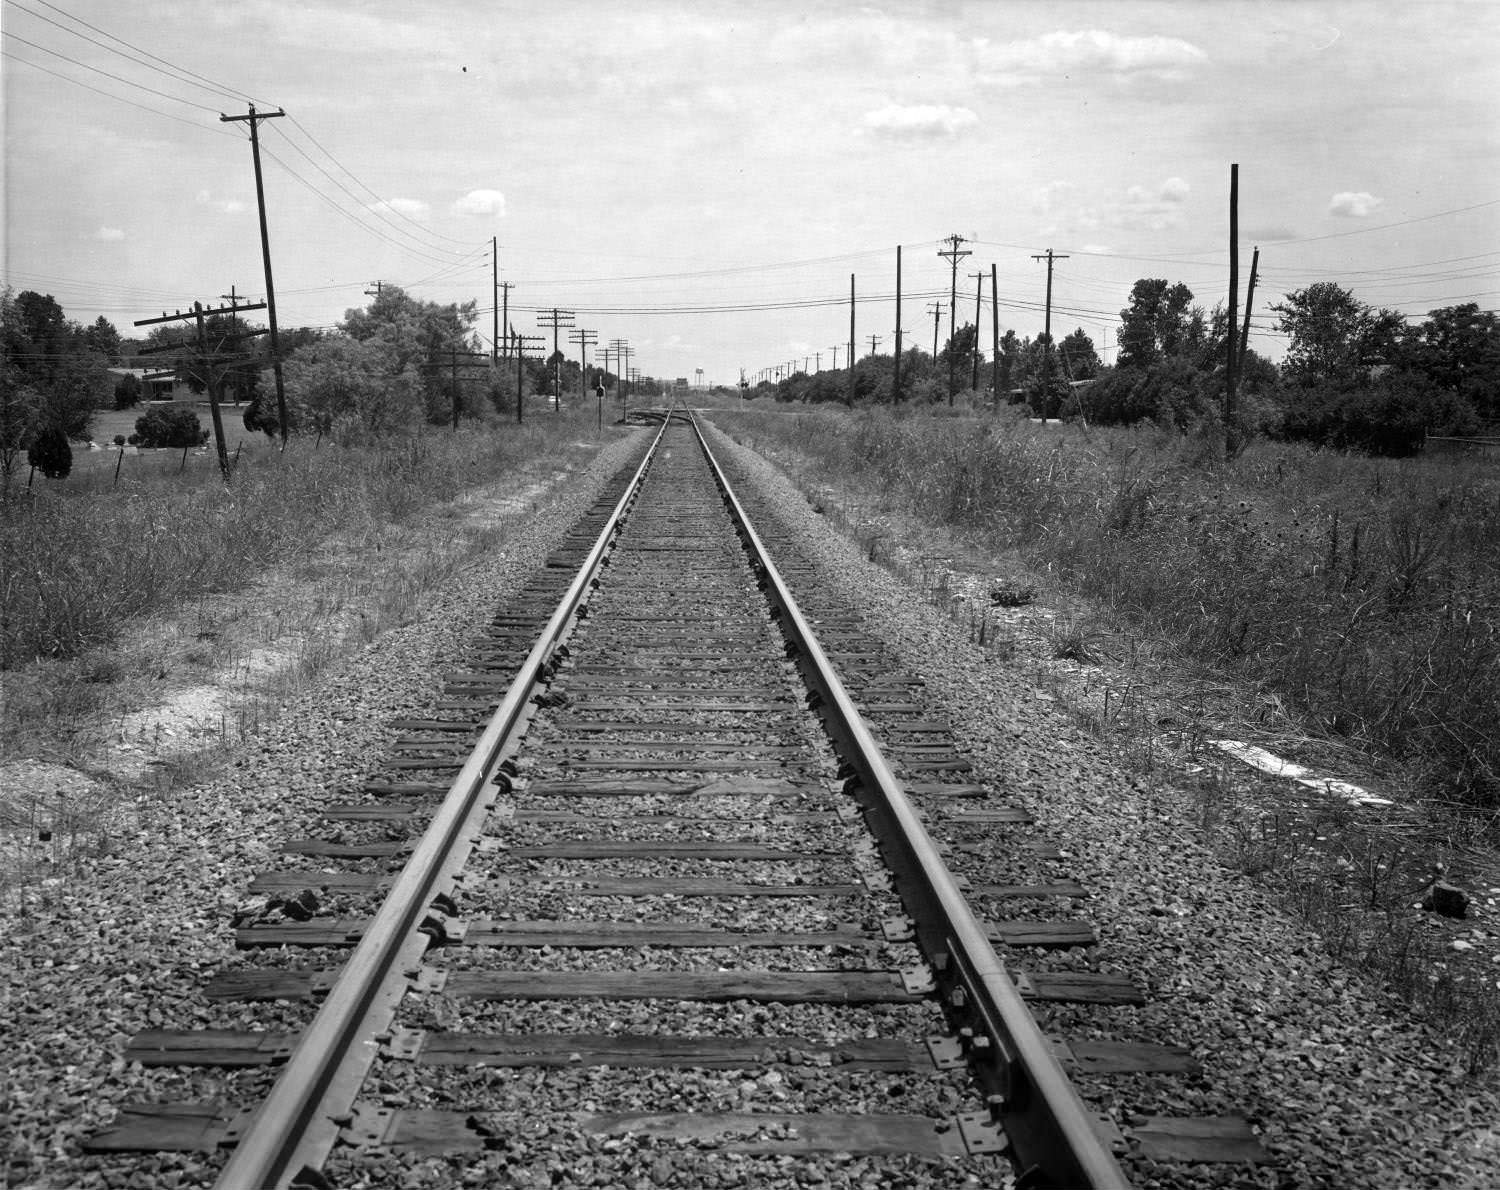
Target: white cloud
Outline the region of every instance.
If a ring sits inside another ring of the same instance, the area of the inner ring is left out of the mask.
[[[1340,192],[1332,196],[1328,210],[1330,214],[1343,217],[1364,218],[1370,216],[1384,201],[1368,192]]]
[[[1063,74],[1108,75],[1120,79],[1139,76],[1177,80],[1208,61],[1207,54],[1194,44],[1179,38],[1155,36],[1124,36],[1103,30],[1057,31],[1030,40],[992,45],[980,42],[977,55],[979,70],[989,81],[1013,86]]]
[[[1117,206],[1115,221],[1126,226],[1143,226],[1153,230],[1162,230],[1179,223],[1190,190],[1189,183],[1176,176],[1167,179],[1153,191],[1147,187],[1133,186],[1127,190],[1125,200]]]
[[[105,242],[118,242],[125,240],[125,232],[119,228],[100,226],[93,235],[94,239]]]
[[[953,137],[960,131],[978,124],[978,116],[969,108],[944,105],[905,105],[889,104],[882,108],[864,114],[863,122],[866,129],[876,134],[903,140],[915,140]]]
[[[201,205],[208,206],[221,213],[230,214],[240,213],[246,209],[245,203],[239,200],[233,199],[215,198],[209,190],[204,189],[197,192],[196,201]]]
[[[400,198],[392,198],[367,205],[367,209],[377,212],[382,211],[391,211],[409,218],[422,219],[426,218],[430,211],[429,204],[420,200]]]
[[[470,191],[452,204],[453,214],[475,217],[499,217],[505,215],[506,203],[504,194],[498,190],[488,189],[476,189]]]

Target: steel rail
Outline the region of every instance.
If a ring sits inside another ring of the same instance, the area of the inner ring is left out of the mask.
[[[755,530],[694,417],[692,424],[755,567],[764,577],[767,594],[779,612],[784,631],[805,662],[805,676],[823,702],[819,710],[855,772],[872,809],[887,827],[881,838],[899,853],[888,857],[906,878],[902,888],[922,945],[947,996],[949,1007],[965,1014],[972,1030],[968,1053],[970,1065],[989,1094],[992,1115],[1009,1137],[1024,1186],[1079,1190],[1129,1190],[1130,1183],[1095,1128],[1092,1115],[1078,1095],[970,907]]]
[[[451,890],[454,855],[466,854],[488,809],[482,794],[517,726],[523,722],[535,683],[584,600],[625,513],[636,496],[664,435],[665,420],[586,558],[521,667],[360,942],[351,953],[337,981],[293,1051],[269,1093],[243,1131],[215,1184],[218,1190],[283,1190],[308,1169],[320,1169],[338,1136],[339,1129],[378,1050],[379,1023],[371,1018],[382,1003],[392,1013],[428,940],[418,931],[430,913],[434,898]]]

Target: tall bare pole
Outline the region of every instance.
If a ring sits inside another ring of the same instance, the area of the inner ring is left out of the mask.
[[[932,352],[934,363],[936,363],[938,348],[938,340],[940,317],[944,305],[940,302],[933,302],[928,304],[928,311],[932,314],[934,322],[933,335],[933,347]]]
[[[498,289],[498,252],[497,237],[492,236],[492,335],[491,370],[497,366],[499,347],[499,309],[493,298]]]
[[[504,329],[507,346],[507,359],[509,355],[509,346],[513,339],[512,330],[508,320],[508,297],[510,289],[514,287],[514,283],[506,282],[498,286],[502,293],[502,325]]]
[[[1233,455],[1238,449],[1238,435],[1234,423],[1236,396],[1238,340],[1237,325],[1238,273],[1238,164],[1232,162],[1230,176],[1229,217],[1230,242],[1229,246],[1230,262],[1228,305],[1228,323],[1226,341],[1226,380],[1223,413],[1226,454]]]
[[[1238,376],[1242,379],[1244,372],[1244,361],[1247,353],[1252,301],[1257,279],[1259,250],[1257,245],[1253,250],[1252,263],[1248,283],[1240,338]]]
[[[1053,263],[1057,259],[1068,259],[1068,255],[1056,255],[1050,247],[1044,255],[1033,254],[1033,260],[1047,260],[1047,278],[1044,332],[1045,339],[1043,361],[1043,388],[1041,418],[1044,426],[1047,420],[1047,405],[1051,395],[1053,366],[1052,361],[1053,344],[1050,327],[1052,296]]]
[[[964,237],[954,234],[946,238],[951,245],[949,249],[939,251],[938,256],[949,258],[951,265],[950,292],[950,328],[948,374],[949,403],[950,407],[954,402],[956,381],[954,367],[954,339],[956,332],[956,273],[958,260],[971,254],[971,250],[961,249],[960,245],[965,242]]]
[[[847,360],[848,358],[850,375],[849,380],[848,404],[852,408],[854,404],[856,395],[855,346],[856,335],[855,324],[855,274],[851,273],[850,278],[849,340]]]
[[[902,312],[902,249],[898,244],[896,256],[896,308],[895,347],[892,398],[893,403],[899,403],[901,398]]]
[[[982,283],[985,272],[981,270],[969,275],[976,279],[976,300],[974,330],[974,345],[971,380],[971,388],[977,391],[979,382],[979,361],[980,357],[979,338],[979,324],[982,301]]]
[[[1000,348],[998,310],[998,298],[996,265],[992,263],[991,270],[992,314],[992,386],[997,410],[1000,403],[999,380],[999,368]]]
[[[258,137],[258,124],[261,120],[284,117],[284,110],[268,113],[257,113],[252,103],[246,116],[233,116],[221,115],[221,122],[249,122],[260,225],[273,372],[277,397],[278,419],[282,448],[287,447],[289,431],[281,357],[279,345],[278,328]]]
[[[841,346],[836,345],[830,348],[832,354],[832,359],[831,370],[837,371],[838,350],[839,352]]]

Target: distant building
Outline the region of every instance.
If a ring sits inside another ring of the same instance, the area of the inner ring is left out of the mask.
[[[180,381],[175,371],[159,368],[111,367],[106,370],[118,381],[128,375],[133,375],[142,385],[142,400],[155,401],[169,401],[192,395],[187,385]]]
[[[684,377],[675,378],[674,387],[679,388],[688,388],[689,384],[688,379]]]

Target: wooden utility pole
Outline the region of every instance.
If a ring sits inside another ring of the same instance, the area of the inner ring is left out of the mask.
[[[998,298],[996,265],[992,262],[991,271],[992,309],[992,383],[993,397],[997,410],[1000,404],[999,373],[1000,346],[998,312]]]
[[[850,376],[847,401],[850,408],[854,405],[856,396],[855,343],[856,334],[855,329],[855,274],[851,273],[850,279],[849,339],[848,356]]]
[[[559,329],[573,326],[574,311],[554,307],[549,311],[538,312],[538,324],[543,327],[550,327],[553,332],[553,388],[557,410],[561,409],[561,361],[559,357],[558,334]]]
[[[383,281],[378,279],[370,283],[373,288],[367,288],[364,292],[365,295],[374,297],[378,300],[382,293],[383,289]]]
[[[982,284],[984,273],[982,269],[968,276],[976,278],[976,298],[972,371],[971,378],[971,388],[977,391],[978,387],[980,350],[979,345],[979,323],[982,301]]]
[[[934,364],[936,363],[938,348],[938,339],[940,318],[943,307],[942,302],[932,302],[927,305],[928,312],[932,314],[934,322],[933,337],[933,347],[932,352]]]
[[[879,344],[884,337],[873,334],[869,336],[870,342],[870,356],[875,355]]]
[[[451,368],[450,392],[451,406],[451,425],[454,430],[458,429],[460,417],[461,405],[458,371],[459,358],[485,358],[485,353],[465,350],[449,349],[444,354],[447,360],[434,360],[434,366],[441,367],[445,361]]]
[[[214,351],[210,351],[205,315],[214,316],[228,315],[232,319],[242,312],[269,308],[267,303],[222,306],[207,311],[201,302],[195,301],[191,312],[184,314],[180,311],[170,315],[134,321],[135,326],[151,325],[192,320],[195,325],[194,345],[197,350],[197,359],[205,377],[210,401],[211,420],[219,464],[226,484],[230,481],[231,473],[220,408],[223,374],[215,360],[218,349],[229,343],[267,333],[261,329],[236,332],[221,336]],[[141,349],[140,355],[182,350],[184,343],[173,343]]]
[[[220,116],[221,122],[249,122],[259,216],[272,362],[277,401],[279,429],[283,450],[288,442],[289,428],[279,341],[274,289],[258,137],[258,124],[261,120],[284,117],[284,110],[268,113],[257,113],[252,103],[246,116]]]
[[[958,260],[971,254],[971,250],[961,249],[960,245],[965,242],[964,237],[954,234],[946,238],[951,246],[948,250],[939,250],[938,256],[949,258],[951,265],[950,290],[950,331],[948,372],[949,404],[953,405],[955,395],[954,346],[953,342],[956,331],[956,273]]]
[[[497,363],[499,350],[499,305],[493,299],[498,286],[498,252],[497,237],[492,236],[492,334],[491,367],[493,371]]]
[[[511,336],[516,363],[517,375],[516,416],[517,423],[521,424],[523,420],[523,406],[524,360],[531,343],[544,343],[544,336],[525,336],[515,331]]]
[[[1050,247],[1044,255],[1033,254],[1033,260],[1047,260],[1047,277],[1044,333],[1045,339],[1043,361],[1043,388],[1041,418],[1043,425],[1047,420],[1047,405],[1050,400],[1052,385],[1052,338],[1050,328],[1052,293],[1053,263],[1057,259],[1068,259],[1068,255],[1056,255]]]
[[[597,332],[589,329],[581,328],[571,330],[568,337],[570,342],[579,343],[581,350],[581,368],[580,391],[581,398],[586,396],[587,384],[587,346],[597,343]]]
[[[895,343],[892,395],[893,404],[901,402],[902,311],[902,248],[898,244],[896,254],[896,310]]]
[[[829,349],[832,353],[832,359],[831,370],[838,371],[837,366],[838,352],[840,348],[837,344]]]
[[[616,363],[617,387],[621,404],[621,418],[623,423],[626,417],[627,405],[628,358],[635,352],[626,339],[614,339],[610,344]]]
[[[1251,269],[1247,285],[1247,291],[1239,347],[1238,376],[1243,378],[1245,357],[1247,353],[1252,301],[1257,279],[1259,250],[1257,245],[1253,252]]]
[[[507,358],[513,330],[508,321],[508,298],[510,289],[514,287],[514,283],[505,282],[498,284],[502,294],[502,325],[504,332],[504,340],[507,345]]]
[[[1236,398],[1238,339],[1237,327],[1238,275],[1238,164],[1233,162],[1230,169],[1229,225],[1230,242],[1229,247],[1230,264],[1228,304],[1228,323],[1226,339],[1226,369],[1224,402],[1223,407],[1225,454],[1232,457],[1238,450],[1238,434],[1234,423]]]

